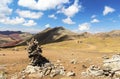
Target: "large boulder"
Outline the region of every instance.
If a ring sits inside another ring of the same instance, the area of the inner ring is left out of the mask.
[[[118,53],[117,55],[113,55],[110,59],[107,59],[103,61],[104,65],[103,63],[103,67],[110,68],[111,68],[112,71],[119,70],[120,68],[120,55]]]

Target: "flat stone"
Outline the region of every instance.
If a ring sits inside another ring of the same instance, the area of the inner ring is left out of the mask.
[[[76,64],[77,62],[77,60],[75,59],[73,59],[69,62],[72,64]]]
[[[52,70],[50,76],[51,77],[55,77],[55,76],[60,74],[60,71],[58,70]]]
[[[71,71],[67,73],[68,78],[70,76],[75,76],[75,72]]]

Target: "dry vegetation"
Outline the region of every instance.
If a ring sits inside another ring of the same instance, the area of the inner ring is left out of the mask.
[[[57,62],[55,61],[60,60],[63,65],[67,71],[73,70],[76,74],[76,76],[71,79],[86,79],[81,77],[81,72],[86,70],[87,69],[82,66],[84,65],[88,67],[93,64],[100,65],[102,64],[102,56],[105,55],[111,56],[112,55],[116,53],[119,53],[120,49],[120,45],[119,40],[120,42],[120,37],[110,38],[111,37],[106,38],[101,38],[91,37],[87,38],[84,38],[68,41],[61,42],[48,44],[42,46],[43,48],[43,56],[44,56],[50,60],[52,62]],[[1,70],[5,71],[8,75],[12,74],[16,72],[22,71],[22,69],[24,69],[29,62],[28,62],[29,60],[27,56],[27,51],[25,50],[26,46],[23,46],[19,47],[15,47],[15,48],[20,50],[14,51],[13,52],[13,48],[5,49],[1,49],[0,52],[0,70]],[[72,64],[69,62],[73,59],[77,60],[78,63],[76,64]],[[60,79],[57,77],[53,78],[56,79]],[[96,79],[94,78],[87,78],[90,79]],[[4,66],[5,68],[5,69],[1,67]],[[50,78],[46,78],[44,79],[48,79]],[[80,43],[77,42],[80,41]],[[101,79],[103,79],[102,77]],[[60,77],[61,79],[61,76]]]

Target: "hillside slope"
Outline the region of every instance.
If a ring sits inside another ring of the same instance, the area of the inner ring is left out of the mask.
[[[37,34],[32,37],[36,39],[37,39],[40,44],[45,44],[50,43],[63,41],[67,40],[71,40],[76,39],[78,34],[77,34],[66,29],[62,27],[56,27],[54,28],[48,28]]]
[[[95,36],[104,37],[120,37],[120,30],[114,30],[109,32],[99,33],[95,34]]]
[[[32,34],[19,31],[0,31],[0,47],[9,47],[14,46],[22,42],[22,41],[27,39],[31,37],[32,35]]]

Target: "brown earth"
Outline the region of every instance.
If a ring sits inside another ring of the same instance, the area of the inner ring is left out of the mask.
[[[42,46],[43,52],[42,54],[48,59],[52,62],[54,63],[58,60],[62,61],[60,62],[65,68],[67,72],[72,70],[73,71],[77,74],[76,75],[75,77],[67,78],[70,79],[104,79],[102,78],[92,78],[94,77],[85,78],[81,76],[81,72],[85,71],[87,69],[83,67],[83,65],[87,67],[89,67],[91,65],[99,65],[99,67],[102,63],[102,56],[106,55],[109,56],[113,55],[114,54],[119,52],[120,50],[120,42],[119,44],[120,37],[112,38],[107,38],[105,39],[101,38],[91,37],[89,38],[84,38],[68,41],[67,41],[56,43],[47,44]],[[5,72],[9,75],[14,74],[14,73],[22,71],[28,65],[29,61],[27,54],[27,51],[25,50],[26,46],[22,46],[18,47],[15,47],[14,49],[18,49],[19,50],[14,50],[12,48],[2,49],[0,51],[0,66],[4,66],[6,68],[0,68],[0,70],[6,71]],[[58,79],[62,78],[64,79],[63,76],[57,76],[53,78],[50,78],[49,76],[41,79]],[[73,59],[77,60],[78,63],[76,64],[72,64],[69,62]],[[66,77],[65,78],[67,79]]]

